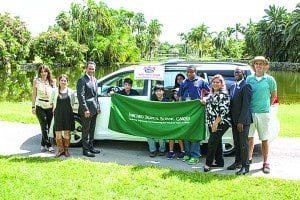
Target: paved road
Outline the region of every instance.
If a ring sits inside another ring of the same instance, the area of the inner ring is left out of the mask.
[[[97,141],[95,146],[102,151],[94,158],[87,158],[82,156],[82,152],[80,148],[70,148],[71,158],[86,159],[97,162],[113,162],[125,165],[129,164],[152,165],[162,167],[166,167],[178,170],[195,171],[201,171],[205,161],[205,158],[201,158],[200,163],[196,165],[189,165],[179,160],[169,160],[164,157],[159,157],[151,158],[148,156],[147,143],[143,142],[104,141]],[[254,176],[271,177],[286,179],[300,180],[300,174],[298,171],[300,168],[300,138],[278,138],[271,143],[270,163],[271,169],[271,173],[267,175],[262,173],[261,169],[262,165],[259,146],[255,147],[254,162],[250,168],[250,175]],[[0,145],[0,155],[11,155],[30,156],[53,157],[55,154],[47,153],[42,153],[39,151],[40,141],[40,130],[38,125],[31,125],[18,123],[4,122],[0,122],[0,132],[1,136]],[[234,171],[229,171],[224,168],[222,169],[215,169],[209,173],[234,174]],[[225,157],[225,166],[230,165],[233,161],[234,157]]]

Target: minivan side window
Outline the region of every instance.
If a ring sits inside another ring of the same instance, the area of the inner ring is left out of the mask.
[[[124,89],[124,80],[125,78],[129,78],[133,80],[132,89],[138,90],[137,91],[139,94],[139,96],[143,96],[145,92],[144,93],[145,89],[144,86],[146,85],[145,82],[145,80],[134,80],[134,73],[132,72],[126,72],[128,73],[119,74],[116,76],[102,82],[101,85],[102,87],[100,96],[108,96],[108,94],[111,90],[118,91]]]

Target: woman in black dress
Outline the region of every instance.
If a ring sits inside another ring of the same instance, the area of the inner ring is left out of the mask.
[[[64,154],[67,157],[71,156],[70,155],[68,150],[70,143],[70,131],[75,129],[74,124],[74,119],[72,107],[74,103],[75,100],[74,93],[69,87],[68,89],[68,79],[67,75],[63,74],[58,78],[58,80],[59,84],[58,89],[54,91],[52,97],[54,117],[54,124],[53,128],[55,132],[56,137],[55,138],[57,145],[58,149],[56,154],[56,158]]]

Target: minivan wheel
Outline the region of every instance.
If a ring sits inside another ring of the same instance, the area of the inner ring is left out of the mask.
[[[225,156],[229,156],[233,154],[234,152],[234,145],[233,145],[229,143],[224,143],[222,144],[223,150],[223,155]]]
[[[72,133],[71,134],[70,145],[74,147],[78,147],[82,146],[82,123],[80,117],[78,115],[74,115],[75,125],[75,130],[70,132]]]

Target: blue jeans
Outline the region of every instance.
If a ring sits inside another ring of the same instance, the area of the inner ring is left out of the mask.
[[[200,141],[195,141],[197,142],[193,141],[194,142],[188,141],[184,141],[185,150],[186,154],[187,155],[194,158],[199,158],[201,156]]]
[[[156,139],[152,138],[147,138],[148,145],[149,147],[149,151],[151,152],[155,152],[157,151],[156,144]],[[159,147],[159,152],[165,152],[166,150],[165,140],[163,139],[158,139]]]

